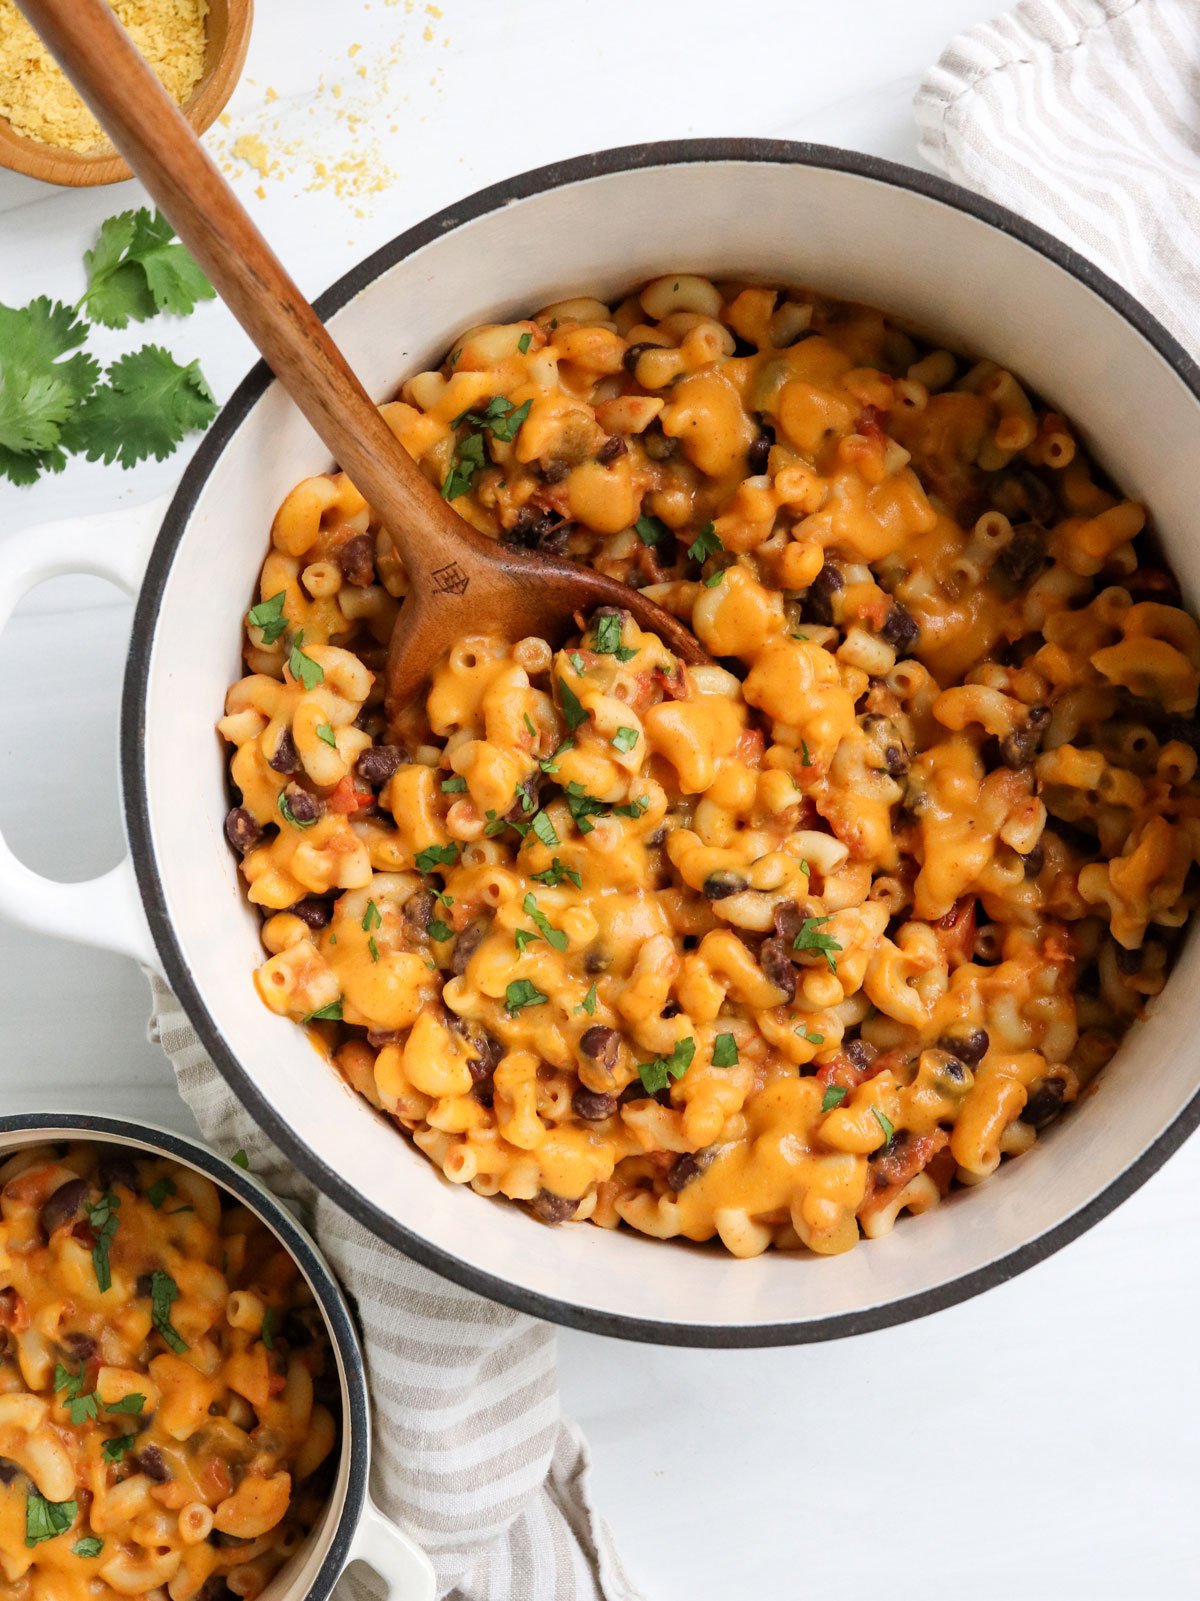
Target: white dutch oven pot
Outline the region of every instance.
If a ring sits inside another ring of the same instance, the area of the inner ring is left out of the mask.
[[[368,1491],[371,1446],[370,1415],[361,1347],[347,1304],[326,1261],[288,1211],[256,1178],[199,1144],[164,1129],[104,1116],[67,1113],[0,1116],[0,1162],[24,1147],[59,1141],[90,1141],[127,1147],[136,1153],[163,1156],[197,1170],[234,1195],[269,1227],[298,1265],[321,1310],[335,1356],[341,1392],[341,1446],[334,1485],[321,1520],[266,1587],[260,1601],[326,1601],[349,1562],[363,1561],[385,1580],[387,1601],[434,1601],[437,1585],[431,1562],[413,1541],[377,1509]]]
[[[1162,1163],[1200,1119],[1196,995],[1200,988],[1200,948],[1192,939],[1148,1020],[1136,1026],[1092,1095],[984,1185],[839,1258],[771,1253],[747,1262],[705,1249],[586,1227],[545,1228],[515,1207],[444,1183],[425,1158],[345,1087],[296,1026],[263,1008],[250,977],[261,958],[257,915],[248,908],[222,827],[228,804],[225,751],[211,728],[241,667],[238,646],[276,507],[295,481],[329,464],[316,437],[261,366],[238,389],[200,448],[169,508],[33,530],[0,549],[0,620],[36,581],[80,569],[141,590],[124,690],[121,768],[131,859],[91,884],[54,885],[0,854],[0,911],[48,934],[69,929],[157,968],[169,979],[222,1072],[265,1129],[313,1180],[374,1232],[445,1275],[516,1307],[578,1327],[647,1340],[708,1345],[802,1342],[859,1332],[932,1311],[1000,1282],[1054,1251],[1114,1207]],[[885,162],[823,147],[732,139],[632,148],[539,170],[483,192],[406,233],[344,278],[317,303],[368,389],[383,400],[406,374],[439,363],[454,336],[470,323],[519,315],[569,293],[612,295],[672,269],[801,285],[881,306],[948,344],[1008,363],[1079,426],[1102,465],[1151,508],[1187,595],[1200,598],[1200,547],[1193,536],[1200,372],[1163,328],[1112,282],[1048,235],[957,187]]]

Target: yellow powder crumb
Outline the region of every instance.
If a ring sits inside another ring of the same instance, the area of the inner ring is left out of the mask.
[[[69,150],[88,152],[106,146],[105,136],[28,22],[17,10],[13,0],[0,0],[0,113],[20,135]],[[206,34],[207,0],[107,0],[160,81],[178,104],[186,103],[203,74]]]
[[[275,102],[278,98],[278,93],[273,87],[268,86],[265,92],[265,99],[267,103]]]
[[[364,80],[368,77],[368,70],[364,65],[356,69],[357,75]]]
[[[427,4],[425,8],[426,13],[434,18],[439,19],[443,16],[442,10],[437,6],[433,4]]]
[[[232,122],[231,114],[227,111],[220,114],[217,120],[219,125],[223,127],[230,127]]]
[[[261,200],[265,200],[267,196],[265,188],[261,183],[256,187],[255,192],[256,196]]]
[[[425,41],[432,41],[435,36],[434,31],[431,24],[426,24],[422,36]]]
[[[268,148],[262,138],[254,134],[243,134],[234,143],[232,149],[233,156],[243,161],[264,177],[269,174],[273,165]]]
[[[351,58],[355,57],[361,50],[361,43],[352,43],[348,49],[348,56]]]

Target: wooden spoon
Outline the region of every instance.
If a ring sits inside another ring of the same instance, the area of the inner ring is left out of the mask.
[[[604,605],[623,607],[688,663],[708,660],[684,625],[629,586],[580,566],[511,549],[478,533],[455,513],[393,435],[330,335],[247,214],[104,0],[17,0],[118,150],[162,209],[298,407],[381,518],[405,563],[410,587],[392,636],[387,667],[387,711],[392,725],[429,676],[432,666],[454,642],[484,625],[514,639],[533,634],[558,644],[575,625],[574,615]]]

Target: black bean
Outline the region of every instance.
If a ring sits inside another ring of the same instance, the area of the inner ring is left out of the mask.
[[[225,834],[232,847],[244,855],[262,840],[264,830],[255,820],[244,806],[236,806],[230,810],[225,821]]]
[[[110,1189],[117,1185],[123,1186],[135,1195],[140,1194],[141,1186],[135,1159],[127,1150],[120,1148],[107,1148],[101,1156],[98,1167],[98,1178],[102,1189]]]
[[[1014,473],[1016,496],[1022,507],[1033,521],[1044,526],[1049,526],[1056,518],[1058,503],[1053,488],[1027,468]]]
[[[767,979],[784,994],[785,1000],[790,1001],[795,997],[797,982],[796,968],[791,960],[789,943],[778,935],[764,941],[759,952],[759,965]]]
[[[401,1043],[405,1037],[405,1030],[368,1030],[367,1037],[368,1044],[377,1049]]]
[[[505,815],[507,820],[519,821],[532,815],[538,808],[539,776],[531,774],[521,781],[516,790],[513,804]]]
[[[611,1117],[617,1111],[617,1099],[612,1094],[593,1092],[580,1085],[574,1091],[572,1099],[572,1109],[578,1117],[586,1121],[600,1121]]]
[[[171,1478],[171,1474],[161,1450],[152,1443],[142,1448],[135,1458],[139,1470],[156,1483],[167,1483]]]
[[[720,870],[709,875],[703,885],[703,894],[711,901],[717,901],[746,891],[749,887],[747,878],[731,871]]]
[[[775,932],[787,945],[790,950],[805,920],[805,910],[795,901],[788,900],[779,903],[775,906],[773,914],[773,924]]]
[[[464,972],[470,959],[487,934],[490,924],[488,920],[478,918],[457,934],[451,956],[451,972],[458,977]]]
[[[246,1537],[240,1537],[225,1533],[214,1528],[207,1537],[209,1543],[220,1548],[235,1548],[253,1544],[255,1539]]]
[[[1026,879],[1036,879],[1042,872],[1045,860],[1045,853],[1043,844],[1039,841],[1032,851],[1022,857],[1024,868],[1024,875]]]
[[[909,771],[910,761],[907,751],[901,745],[887,745],[883,753],[886,772],[892,777],[897,779],[906,775]]]
[[[431,890],[421,889],[412,893],[404,903],[402,910],[402,920],[409,934],[418,938],[426,936],[438,903],[435,895]]]
[[[1026,722],[999,740],[998,748],[1000,760],[1010,769],[1019,770],[1030,767],[1040,747],[1050,716],[1050,709],[1045,706],[1035,706],[1030,708]]]
[[[1057,1077],[1047,1077],[1035,1081],[1019,1119],[1038,1128],[1047,1123],[1062,1110],[1066,1086],[1064,1081]]]
[[[280,1334],[292,1350],[306,1349],[314,1343],[319,1333],[319,1315],[315,1319],[309,1309],[293,1308],[286,1313],[281,1326]]]
[[[959,1034],[949,1034],[941,1037],[937,1042],[938,1048],[957,1058],[967,1066],[972,1068],[976,1067],[986,1054],[990,1045],[990,1039],[987,1031],[982,1028],[974,1028]]]
[[[1144,952],[1140,949],[1128,949],[1121,945],[1114,942],[1115,961],[1119,972],[1128,976],[1138,973],[1142,967]]]
[[[668,1171],[666,1181],[669,1188],[677,1194],[698,1177],[702,1171],[702,1165],[693,1153],[684,1153],[677,1158]]]
[[[1027,587],[1029,583],[1042,569],[1046,560],[1046,533],[1033,522],[1018,525],[1014,530],[1012,538],[998,556],[990,571],[1003,585],[1014,592]]]
[[[406,753],[397,745],[374,745],[361,753],[356,764],[356,773],[366,783],[374,788],[382,787],[393,775],[400,765],[407,761]]]
[[[619,435],[612,435],[604,444],[597,453],[596,460],[603,465],[608,465],[628,453],[628,446],[624,438]]]
[[[89,1186],[86,1180],[79,1178],[67,1182],[56,1189],[42,1205],[39,1215],[40,1224],[47,1237],[66,1224],[81,1216],[83,1204],[89,1194]]]
[[[878,1053],[878,1048],[861,1038],[857,1038],[852,1040],[843,1042],[842,1053],[853,1066],[864,1071],[871,1065]]]
[[[611,953],[598,946],[592,946],[584,955],[584,970],[589,975],[594,975],[605,971],[611,966],[612,960]]]
[[[321,799],[295,784],[289,784],[284,791],[291,815],[296,824],[303,826],[315,823],[324,813],[324,803]]]
[[[747,449],[747,463],[750,475],[758,476],[766,472],[773,440],[768,433],[764,432],[756,436]]]
[[[592,1025],[582,1035],[579,1042],[581,1053],[611,1073],[617,1065],[621,1035],[614,1029],[601,1025]]]
[[[319,930],[327,926],[331,920],[333,907],[329,900],[313,896],[309,896],[295,903],[289,909],[290,913],[298,918],[313,930]]]
[[[663,433],[661,426],[656,420],[642,435],[643,447],[647,456],[653,461],[664,462],[672,458],[678,450],[678,441]]]
[[[16,1464],[5,1458],[0,1458],[0,1485],[8,1485],[14,1482],[20,1470]]]
[[[829,626],[834,623],[833,597],[845,589],[845,579],[839,567],[827,559],[807,592],[803,604],[803,615],[807,620]]]
[[[530,1203],[530,1209],[542,1221],[551,1225],[570,1219],[578,1209],[578,1201],[557,1195],[543,1188]]]
[[[467,1064],[474,1084],[480,1084],[491,1080],[497,1066],[505,1054],[505,1048],[502,1042],[485,1030],[481,1030],[478,1034],[471,1036],[471,1043],[479,1054]]]
[[[563,481],[570,471],[570,465],[566,462],[559,459],[551,459],[545,462],[540,462],[535,465],[535,471],[540,479],[548,486],[553,486]]]
[[[895,601],[880,631],[881,637],[895,648],[898,656],[905,656],[911,653],[919,638],[919,625],[910,612],[899,602]]]
[[[374,560],[374,541],[369,534],[364,533],[355,536],[340,546],[336,554],[337,563],[347,584],[356,587],[366,587],[373,583],[375,577]]]
[[[60,1335],[60,1342],[63,1347],[76,1361],[87,1361],[95,1355],[97,1350],[97,1342],[93,1337],[81,1330]]]
[[[276,745],[274,753],[268,758],[268,765],[274,770],[283,774],[294,774],[300,770],[301,763],[298,751],[291,730],[285,727]]]
[[[221,1575],[211,1575],[204,1583],[195,1596],[194,1601],[229,1601],[233,1594],[229,1589],[225,1577]]]
[[[641,355],[647,351],[664,348],[648,341],[640,341],[628,347],[623,358],[623,363],[628,373],[637,381],[636,367]]]
[[[152,1296],[153,1277],[152,1273],[147,1272],[139,1275],[136,1282],[135,1293],[138,1298],[148,1298]]]

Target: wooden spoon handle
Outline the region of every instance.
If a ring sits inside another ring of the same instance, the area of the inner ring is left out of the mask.
[[[340,465],[380,515],[414,575],[429,561],[429,551],[414,546],[413,532],[432,525],[449,540],[470,532],[399,444],[320,320],[235,196],[179,110],[153,74],[104,0],[18,0],[18,4],[126,160],[162,209],[217,290]]]

